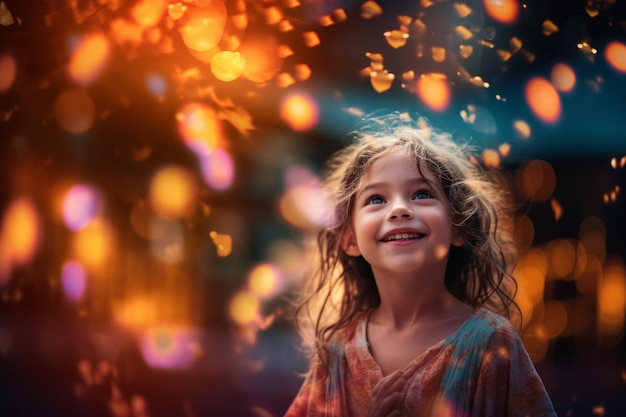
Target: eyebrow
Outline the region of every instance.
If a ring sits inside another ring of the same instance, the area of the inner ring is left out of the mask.
[[[362,188],[357,191],[357,196],[361,195],[365,192],[371,189],[376,189],[382,187],[384,187],[388,184],[385,182],[377,182],[368,184]],[[423,177],[422,176],[406,181],[405,185],[413,185],[424,184],[428,186],[428,187],[432,189],[433,185]]]

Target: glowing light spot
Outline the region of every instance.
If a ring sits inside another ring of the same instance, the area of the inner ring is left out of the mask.
[[[626,73],[626,45],[623,43],[617,41],[613,41],[608,44],[605,50],[605,57],[607,61],[613,68],[622,73]]]
[[[371,84],[375,91],[379,93],[386,91],[390,89],[395,78],[395,75],[390,73],[386,70],[380,71],[374,71],[370,72],[370,80]]]
[[[234,163],[230,154],[226,150],[218,149],[201,157],[200,158],[201,170],[205,183],[216,190],[224,190],[229,188],[232,184],[234,179],[235,171]]]
[[[239,325],[247,325],[259,319],[259,315],[260,303],[257,297],[251,293],[246,291],[241,291],[233,296],[229,305],[229,313],[232,320]]]
[[[563,63],[559,63],[554,66],[551,72],[551,81],[554,86],[558,91],[566,93],[572,91],[575,85],[576,81],[576,76],[572,68],[568,65]]]
[[[525,89],[525,96],[531,110],[538,118],[544,122],[549,124],[557,122],[561,115],[561,101],[555,88],[548,80],[540,77],[535,77],[528,82]]]
[[[198,338],[196,334],[190,331],[164,326],[150,329],[142,335],[140,345],[141,352],[147,364],[154,368],[179,369],[186,368],[191,365],[194,359],[194,347],[198,342]]]
[[[160,74],[153,73],[146,76],[146,85],[150,93],[155,97],[159,99],[163,99],[167,93],[168,89],[168,84],[166,78]]]
[[[531,135],[532,132],[530,127],[527,122],[526,122],[522,120],[515,120],[513,124],[513,127],[515,131],[517,136],[522,139],[528,139]]]
[[[243,75],[249,80],[256,83],[262,83],[270,80],[279,72],[282,67],[285,55],[281,55],[281,48],[278,40],[266,34],[256,33],[248,33],[244,39],[239,51],[245,58],[245,65],[243,71]]]
[[[319,45],[321,42],[317,33],[313,31],[309,31],[303,33],[304,42],[305,46],[311,48]]]
[[[179,2],[176,3],[168,5],[168,15],[171,19],[175,21],[179,19],[184,15],[187,10],[187,6]]]
[[[607,333],[618,332],[623,328],[626,309],[626,274],[623,263],[613,261],[606,267],[602,281],[601,281],[598,293],[598,315],[599,323]]]
[[[550,200],[550,204],[553,211],[555,220],[558,221],[562,217],[563,213],[563,208],[562,206],[556,198],[551,198]]]
[[[96,110],[94,102],[91,98],[85,91],[78,89],[71,89],[65,91],[58,96],[54,103],[54,112],[57,122],[61,128],[70,133],[79,134],[88,131],[92,126],[95,120]]]
[[[519,287],[519,291],[529,298],[533,303],[535,305],[542,301],[544,293],[545,281],[546,278],[544,272],[536,266],[530,265],[525,265],[517,268],[517,274]]]
[[[110,52],[110,46],[108,41],[104,35],[98,34],[92,34],[84,37],[77,48],[73,52],[68,67],[69,73],[72,79],[81,84],[86,84],[94,80],[101,72],[105,66],[109,58]]]
[[[238,52],[222,51],[216,54],[211,60],[210,65],[213,75],[218,79],[225,82],[233,81],[238,78],[243,72],[246,61],[242,54]]]
[[[394,30],[392,31],[388,31],[383,34],[387,42],[392,48],[396,49],[401,47],[406,44],[409,37],[408,33],[398,30]]]
[[[551,275],[557,278],[567,278],[574,268],[576,260],[576,250],[573,244],[569,240],[563,239],[556,239],[548,245],[548,252],[550,259],[549,266]]]
[[[78,185],[71,188],[66,194],[63,205],[63,218],[68,228],[75,231],[82,229],[98,214],[100,202],[99,196],[91,187],[84,185]]]
[[[189,216],[195,209],[197,201],[197,188],[193,177],[190,172],[183,168],[173,165],[162,168],[155,173],[150,183],[149,194],[149,199],[152,206],[156,213],[165,218],[172,219]]]
[[[77,301],[83,298],[86,288],[87,283],[85,270],[80,263],[73,261],[68,261],[63,264],[61,273],[62,277],[62,287],[66,296],[72,300]]]
[[[519,12],[519,5],[517,0],[483,0],[484,10],[490,17],[502,23],[508,24],[513,22],[517,19]]]
[[[555,338],[562,334],[567,325],[568,319],[568,315],[567,308],[559,301],[553,300],[545,303],[544,310],[545,308],[544,317],[544,325],[550,338]]]
[[[95,268],[100,267],[106,262],[110,255],[113,244],[113,233],[109,224],[103,218],[95,218],[87,226],[82,229],[75,235],[73,247],[75,256],[80,263],[86,267],[90,267]]]
[[[0,58],[0,93],[8,90],[13,84],[15,80],[17,72],[17,68],[15,60],[13,56],[9,55],[2,55]]]
[[[280,111],[280,114],[283,120],[294,130],[299,131],[303,131],[311,129],[317,123],[319,114],[316,103],[309,97],[303,94],[293,94],[283,101]]]
[[[213,108],[205,104],[196,102],[185,105],[176,115],[176,119],[178,123],[178,130],[181,137],[190,149],[196,153],[202,155],[215,149],[223,147],[224,141],[221,124],[216,112]]]
[[[4,250],[11,254],[8,256],[4,255],[3,258],[7,257],[13,265],[22,265],[28,263],[32,258],[34,254],[40,238],[40,225],[36,210],[30,200],[22,197],[15,200],[9,205],[4,214],[1,232]]]
[[[497,150],[489,149],[484,149],[482,154],[485,165],[494,168],[496,168],[500,166],[500,155]]]
[[[280,273],[276,267],[272,265],[264,263],[253,268],[248,277],[248,286],[255,295],[260,298],[266,298],[275,294],[281,281]]]
[[[377,16],[381,15],[383,12],[382,8],[375,1],[369,0],[361,5],[361,17],[365,19],[370,19]]]
[[[227,11],[223,0],[215,0],[196,6],[190,5],[184,14],[179,20],[180,25],[179,30],[185,45],[189,48],[196,51],[207,51],[217,46],[222,37],[227,18]]]
[[[157,216],[150,218],[150,235],[152,239],[150,243],[151,253],[157,258],[169,264],[175,264],[183,260],[185,244],[183,227],[179,221],[163,219]]]
[[[226,257],[230,255],[232,251],[232,237],[227,234],[220,234],[214,231],[210,231],[209,235],[212,241],[216,245],[217,253],[218,257]]]
[[[450,102],[451,96],[450,88],[445,75],[438,73],[430,73],[421,75],[417,82],[416,88],[418,96],[427,107],[436,112],[444,112],[448,107]]]
[[[167,6],[165,0],[138,0],[133,6],[130,11],[131,16],[142,26],[148,28],[157,25],[160,21],[166,10]]]
[[[134,329],[145,329],[146,326],[149,326],[157,322],[157,308],[154,300],[147,298],[133,298],[122,303],[116,303],[113,311],[116,322],[124,326]]]
[[[519,189],[523,192],[526,197],[535,202],[544,202],[551,196],[554,191],[556,184],[556,176],[554,170],[550,164],[541,160],[534,160],[526,164],[521,171],[518,172],[516,177]]]

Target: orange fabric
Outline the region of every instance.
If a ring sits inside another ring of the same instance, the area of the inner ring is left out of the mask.
[[[484,309],[477,309],[457,331],[431,347],[412,361],[405,369],[411,376],[403,392],[402,416],[429,417],[503,417],[507,416],[526,417],[556,416],[553,406],[537,373],[517,333],[507,320]],[[328,372],[320,365],[312,366],[299,392],[285,416],[289,417],[304,416],[367,416],[372,391],[383,375],[369,351],[366,338],[367,317],[363,317],[334,340]]]

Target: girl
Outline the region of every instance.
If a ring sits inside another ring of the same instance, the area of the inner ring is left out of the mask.
[[[534,416],[555,416],[552,403],[510,319],[519,323],[519,310],[513,300],[516,284],[510,272],[516,257],[507,222],[506,193],[467,155],[468,147],[455,143],[449,135],[434,132],[422,119],[418,125],[396,114],[370,119],[356,134],[355,142],[331,157],[323,181],[334,208],[334,224],[320,231],[318,241],[319,266],[314,272],[296,310],[296,324],[302,333],[313,333],[314,356],[305,381],[285,416]]]

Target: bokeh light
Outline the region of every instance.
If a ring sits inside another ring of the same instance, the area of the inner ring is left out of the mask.
[[[108,61],[111,49],[107,39],[103,34],[89,34],[82,38],[78,46],[72,53],[68,68],[71,78],[80,84],[86,84],[98,77],[106,65]]]
[[[308,130],[315,126],[318,120],[319,115],[316,103],[308,96],[304,94],[293,94],[285,99],[281,105],[280,114],[282,118],[293,130],[300,131]]]
[[[70,133],[78,134],[83,133],[91,129],[96,117],[96,107],[94,101],[84,90],[78,89],[69,89],[59,94],[54,103],[54,113],[56,120],[62,129]]]
[[[243,290],[235,294],[231,300],[229,306],[229,314],[231,319],[236,323],[240,325],[248,325],[260,319],[260,302],[257,296],[250,292],[245,290]]]
[[[566,93],[572,91],[575,86],[576,82],[576,75],[572,68],[568,65],[563,63],[558,63],[552,68],[551,75],[551,79],[552,83],[557,90],[561,92]]]
[[[0,93],[1,93],[10,89],[14,82],[17,74],[17,67],[15,59],[12,55],[5,54],[0,56]]]
[[[77,301],[81,300],[84,296],[87,284],[86,272],[80,263],[73,261],[68,261],[63,264],[61,274],[61,284],[65,294],[70,300]]]
[[[256,266],[250,271],[248,278],[248,287],[256,296],[262,299],[267,298],[274,295],[281,290],[283,282],[281,274],[278,268],[272,264],[264,263]]]
[[[554,86],[547,80],[541,77],[534,77],[526,84],[525,91],[525,96],[528,104],[535,116],[544,122],[550,124],[556,123],[561,118],[561,100]]]
[[[90,268],[98,268],[104,265],[110,258],[114,246],[113,235],[113,231],[108,221],[100,217],[94,219],[85,227],[78,231],[74,237],[73,248],[74,258],[84,266]]]
[[[131,16],[142,26],[148,28],[155,26],[160,22],[167,8],[166,0],[137,0],[130,11]]]
[[[155,98],[159,99],[163,99],[166,95],[168,91],[168,82],[166,78],[162,75],[157,73],[151,73],[146,76],[146,86],[148,90]]]
[[[519,13],[519,5],[518,0],[483,0],[484,10],[493,19],[506,24],[514,22],[517,18]]]
[[[20,197],[13,200],[6,209],[4,213],[1,232],[3,243],[2,247],[10,256],[3,255],[0,259],[8,258],[13,265],[24,265],[31,261],[41,238],[40,221],[34,205],[28,198]]]
[[[169,326],[160,326],[158,327],[149,329],[142,334],[140,341],[140,347],[143,358],[149,366],[154,368],[177,369],[185,368],[191,365],[195,358],[194,349],[198,342],[198,336],[193,332]]]
[[[608,44],[605,49],[605,57],[608,63],[616,70],[622,73],[626,73],[626,44],[618,41],[613,41]]]
[[[178,125],[178,131],[181,137],[190,149],[195,152],[206,152],[223,147],[224,140],[220,121],[215,110],[211,107],[203,103],[197,102],[193,102],[185,105],[176,113],[176,118]]]
[[[100,197],[92,187],[80,184],[72,187],[66,194],[63,203],[63,218],[67,227],[75,231],[79,230],[85,227],[93,218],[99,214],[100,206]]]
[[[222,51],[214,55],[210,63],[211,70],[214,76],[219,80],[226,82],[232,81],[238,78],[243,72],[246,62],[245,58],[240,52]]]
[[[543,202],[550,198],[556,186],[556,175],[553,168],[548,162],[541,160],[532,160],[524,165],[517,173],[516,178],[519,190],[529,199],[535,202]]]
[[[429,73],[427,74],[422,74],[417,81],[416,90],[418,96],[423,103],[431,110],[437,112],[444,112],[448,107],[451,100],[451,93],[447,78],[444,74],[438,73]]]
[[[179,30],[183,41],[188,48],[197,51],[207,51],[217,46],[222,37],[227,18],[227,11],[223,0],[212,0],[214,1],[192,4],[188,4],[186,10],[181,18],[177,21],[179,25]]]
[[[252,32],[246,35],[241,44],[239,51],[245,59],[245,65],[243,71],[243,76],[249,80],[256,83],[261,83],[269,81],[279,72],[283,65],[284,58],[280,54],[280,45],[277,39],[267,34],[257,33]]]
[[[205,155],[199,157],[200,161],[202,175],[205,183],[215,190],[225,190],[231,187],[235,176],[235,167],[234,162],[229,152],[223,149],[217,149],[212,152],[209,152]]]
[[[188,216],[195,210],[197,202],[197,187],[194,176],[184,167],[173,165],[169,165],[158,170],[152,177],[149,188],[149,200],[156,213],[165,218],[174,219]]]

